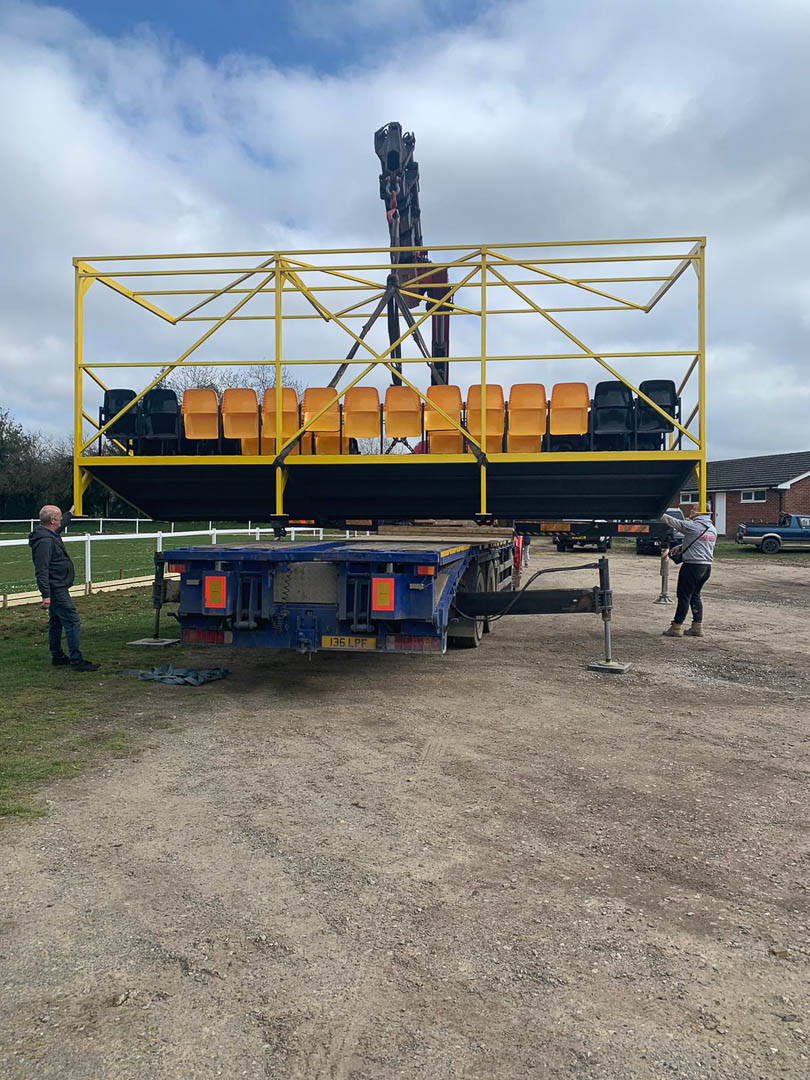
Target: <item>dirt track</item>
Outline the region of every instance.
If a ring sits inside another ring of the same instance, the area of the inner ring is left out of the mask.
[[[725,1078],[810,1076],[810,986],[808,822],[810,575],[806,567],[722,562],[706,589],[706,639],[660,639],[672,610],[654,606],[657,561],[622,554],[611,559],[616,593],[615,653],[635,666],[624,678],[587,673],[584,663],[600,654],[601,624],[594,616],[505,619],[479,649],[435,658],[320,654],[313,660],[257,653],[229,656],[230,679],[198,689],[133,685],[130,699],[110,706],[133,718],[150,711],[177,721],[140,758],[112,763],[52,790],[49,818],[2,833],[0,1076],[41,1080],[222,1077],[308,1078]],[[583,559],[536,550],[533,566]],[[187,651],[184,660],[210,665],[211,653]],[[564,585],[591,584],[592,575],[569,574]]]

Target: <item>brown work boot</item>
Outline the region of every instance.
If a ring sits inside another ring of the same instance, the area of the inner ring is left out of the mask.
[[[683,625],[672,622],[667,630],[663,632],[662,636],[679,638],[683,636]]]
[[[689,629],[684,632],[684,636],[703,637],[702,622],[693,621]]]

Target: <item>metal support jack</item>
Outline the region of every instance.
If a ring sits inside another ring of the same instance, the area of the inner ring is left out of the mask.
[[[663,548],[661,554],[661,563],[660,567],[661,585],[661,590],[659,595],[654,602],[656,604],[673,604],[674,602],[668,593],[669,565],[669,548]]]
[[[139,639],[126,643],[131,646],[164,647],[180,643],[180,638],[160,638],[160,616],[164,598],[164,561],[156,557],[162,553],[156,553],[155,562],[155,577],[152,588],[152,599],[154,611],[153,637]]]
[[[612,656],[611,626],[612,600],[612,591],[610,587],[609,570],[609,560],[603,557],[599,559],[598,564],[600,582],[598,592],[598,598],[603,622],[605,647],[605,659],[592,662],[586,666],[588,670],[602,673],[623,674],[630,670],[631,665],[614,660]]]

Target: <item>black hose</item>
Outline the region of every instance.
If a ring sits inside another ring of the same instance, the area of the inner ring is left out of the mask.
[[[582,570],[587,569],[599,569],[599,563],[593,563],[574,566],[564,566],[541,569],[535,572],[521,589],[515,592],[503,610],[494,615],[469,615],[464,612],[453,602],[453,607],[462,617],[467,619],[488,618],[490,622],[498,620],[508,614],[519,598],[539,576],[551,573]]]

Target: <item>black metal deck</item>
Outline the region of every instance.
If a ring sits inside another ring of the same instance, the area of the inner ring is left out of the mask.
[[[488,510],[496,519],[603,518],[647,520],[659,516],[688,479],[697,460],[663,454],[653,459],[606,457],[600,460],[490,461],[487,472]],[[351,519],[401,520],[414,518],[471,519],[480,508],[480,471],[477,463],[428,461],[413,457],[385,462],[354,462],[343,464],[303,464],[290,466],[283,501],[289,518],[327,522]],[[85,468],[97,479],[149,516],[161,520],[265,520],[274,512],[275,477],[272,465],[171,462],[121,464],[87,462]]]

